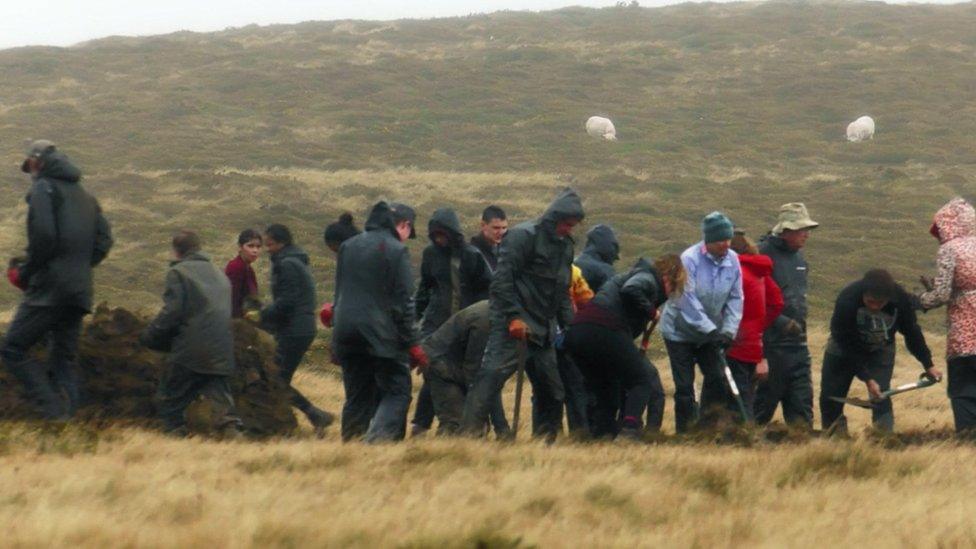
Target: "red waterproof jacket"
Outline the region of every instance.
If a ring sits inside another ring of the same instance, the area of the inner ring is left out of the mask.
[[[772,278],[772,261],[768,256],[739,254],[739,259],[742,273],[744,301],[743,316],[734,344],[728,352],[729,357],[739,361],[751,364],[758,363],[763,357],[762,334],[770,326],[779,315],[784,306],[781,290]]]

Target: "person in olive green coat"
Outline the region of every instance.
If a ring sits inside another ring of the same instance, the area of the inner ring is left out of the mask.
[[[167,431],[177,435],[186,435],[185,409],[201,395],[213,402],[218,420],[215,426],[225,435],[236,436],[240,434],[241,421],[236,415],[228,379],[234,372],[234,345],[231,315],[231,292],[229,280],[200,250],[200,240],[194,232],[183,230],[175,236],[172,243],[175,260],[167,273],[163,308],[142,334],[141,341],[147,348],[168,353],[167,366],[158,390],[159,414]]]

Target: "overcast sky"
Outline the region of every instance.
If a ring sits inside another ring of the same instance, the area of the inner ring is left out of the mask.
[[[253,24],[294,23],[311,20],[428,18],[463,15],[509,9],[526,10],[547,10],[572,5],[596,7],[613,6],[617,0],[305,0],[85,0],[0,0],[0,49],[28,45],[50,45],[65,46],[91,39],[114,35],[150,35],[186,30],[205,32]],[[676,3],[680,0],[640,0],[641,6],[657,6]],[[940,3],[949,3],[954,0],[935,0]]]

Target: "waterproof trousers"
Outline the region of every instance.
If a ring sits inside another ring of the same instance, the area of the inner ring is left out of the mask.
[[[83,309],[71,306],[34,306],[21,303],[9,327],[0,352],[4,366],[23,384],[29,398],[35,402],[46,419],[63,419],[71,416],[80,404],[80,389],[75,362],[82,319],[87,312]],[[29,358],[28,353],[33,346],[46,338],[49,342],[49,356],[47,366]]]
[[[493,322],[481,368],[475,378],[466,400],[461,429],[469,435],[484,436],[484,426],[488,420],[492,404],[498,397],[507,380],[517,371],[519,359],[519,342],[509,336],[503,323]],[[554,349],[551,344],[541,346],[528,341],[525,347],[525,370],[533,389],[532,406],[539,409],[531,415],[534,419],[533,434],[553,441],[562,427],[559,421],[564,398],[564,389],[559,373]]]
[[[717,406],[725,402],[727,389],[721,362],[722,348],[713,344],[698,344],[665,340],[675,386],[674,400],[676,432],[685,433],[697,422],[700,410],[694,394],[695,366],[700,368],[703,378],[701,401]]]
[[[758,384],[756,392],[755,410],[756,422],[762,426],[771,421],[779,405],[782,404],[784,420],[789,424],[798,424],[812,429],[813,423],[813,393],[811,375],[811,358],[807,345],[796,345],[792,346],[768,347],[764,349],[769,369],[769,376],[765,382]]]
[[[172,431],[185,427],[187,423],[185,413],[188,406],[200,397],[209,401],[213,408],[213,429],[219,430],[230,425],[241,426],[241,421],[237,415],[229,383],[229,376],[206,374],[193,371],[179,364],[172,364],[161,378],[158,390],[159,415],[164,424],[164,430]]]
[[[342,372],[346,398],[342,414],[342,434],[344,441],[363,436],[365,441],[370,443],[402,440],[405,436],[408,410],[411,398],[411,376],[408,366],[394,359],[374,357],[367,355],[349,355],[342,358]]]
[[[976,354],[967,356],[956,357],[948,361],[948,394],[950,398],[954,417],[956,432],[961,435],[976,438]]]

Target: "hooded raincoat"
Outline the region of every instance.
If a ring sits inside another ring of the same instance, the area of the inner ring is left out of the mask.
[[[743,279],[743,292],[744,298],[743,315],[734,344],[727,353],[729,357],[747,364],[755,364],[763,360],[763,332],[776,320],[784,306],[782,294],[772,277],[773,263],[768,256],[762,255],[740,254],[739,258]]]
[[[580,269],[589,286],[594,292],[598,292],[604,283],[615,275],[613,265],[619,258],[619,244],[615,233],[611,227],[607,225],[600,224],[591,228],[587,234],[587,240],[583,252],[576,258],[575,263]]]

